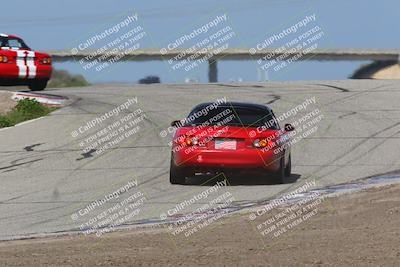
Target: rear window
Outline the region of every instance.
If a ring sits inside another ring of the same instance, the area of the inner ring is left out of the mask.
[[[23,40],[18,38],[0,37],[0,46],[2,47],[19,48],[25,49],[29,49],[29,47],[25,44]]]
[[[212,125],[225,125],[236,126],[253,127],[257,127],[265,125],[269,125],[269,129],[279,129],[274,118],[273,114],[271,112],[258,109],[239,107],[241,108],[233,107],[219,107],[215,109],[208,110],[203,107],[202,108],[196,109],[191,112],[186,119],[185,126]]]

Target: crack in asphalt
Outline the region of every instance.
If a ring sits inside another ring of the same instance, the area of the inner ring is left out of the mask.
[[[39,144],[35,144],[28,146],[24,147],[23,149],[26,151],[34,151],[34,149],[32,148],[42,145],[42,143],[37,143]]]
[[[355,115],[358,113],[354,111],[351,112],[349,112],[345,114],[339,116],[338,118],[340,119],[350,116]]]
[[[75,160],[78,161],[85,159],[90,158],[94,156],[93,153],[94,153],[98,150],[94,149],[92,149],[87,152],[81,154],[82,156],[83,157],[79,158]]]
[[[282,98],[280,97],[282,96],[278,95],[272,94],[274,95],[268,95],[274,98],[273,99],[265,103],[266,105],[270,105],[277,101],[278,101]]]

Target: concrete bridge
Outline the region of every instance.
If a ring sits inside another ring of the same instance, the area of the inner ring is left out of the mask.
[[[116,61],[160,61],[172,59],[178,61],[193,59],[207,61],[209,66],[208,77],[210,82],[218,82],[218,77],[217,62],[221,60],[256,60],[260,59],[269,60],[273,60],[292,59],[292,61],[315,60],[320,61],[332,60],[355,61],[362,61],[366,60],[377,61],[399,61],[400,55],[400,49],[318,49],[299,51],[281,50],[272,48],[259,50],[246,48],[231,48],[223,49],[189,51],[188,49],[183,48],[167,51],[160,51],[160,49],[140,49],[122,53],[109,51],[98,53],[94,50],[87,49],[82,51],[74,50],[61,50],[47,51],[53,58],[54,62],[74,61],[83,59],[87,61],[94,60],[105,55],[109,58],[116,58]]]

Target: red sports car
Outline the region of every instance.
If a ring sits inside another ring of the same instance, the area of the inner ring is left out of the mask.
[[[31,90],[36,91],[45,89],[52,73],[51,58],[48,54],[32,51],[21,38],[12,35],[0,34],[0,85],[8,86],[21,85],[27,85]]]
[[[170,184],[184,184],[186,178],[200,174],[215,174],[219,173],[234,174],[260,174],[277,178],[278,182],[285,183],[291,174],[290,132],[294,130],[292,125],[286,124],[284,129],[281,129],[272,109],[264,105],[233,102],[218,103],[205,103],[197,105],[185,119],[170,123],[176,130],[172,144],[170,172]]]

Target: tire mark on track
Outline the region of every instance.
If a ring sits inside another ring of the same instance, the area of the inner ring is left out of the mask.
[[[321,86],[331,88],[339,90],[341,92],[346,93],[350,92],[350,90],[345,88],[331,85],[323,84],[316,84],[314,85]]]
[[[370,89],[357,92],[349,96],[344,97],[330,102],[324,105],[324,107],[330,106],[331,105],[339,101],[342,101],[346,99],[361,95],[361,94],[368,93],[373,90],[377,90],[378,89],[392,86],[391,84],[388,84],[379,86]],[[339,160],[346,156],[349,152],[346,152],[326,164],[321,165],[320,168],[309,177],[303,177],[297,181],[301,181],[305,179],[308,179],[314,176],[316,172],[319,172],[329,167],[329,164],[333,164],[334,162]],[[270,200],[288,192],[289,192],[294,189],[297,185],[297,183],[293,184],[292,184],[288,187],[278,192],[272,196],[265,199],[260,199],[261,203],[263,201]],[[367,137],[366,139],[361,141],[353,147],[354,150],[369,140],[373,137],[384,131],[386,129],[384,129]],[[398,122],[386,128],[391,128],[397,126],[400,122]],[[325,175],[326,176],[319,177],[316,181],[320,180],[325,177],[327,176]],[[350,150],[347,151],[351,151],[351,148]]]

